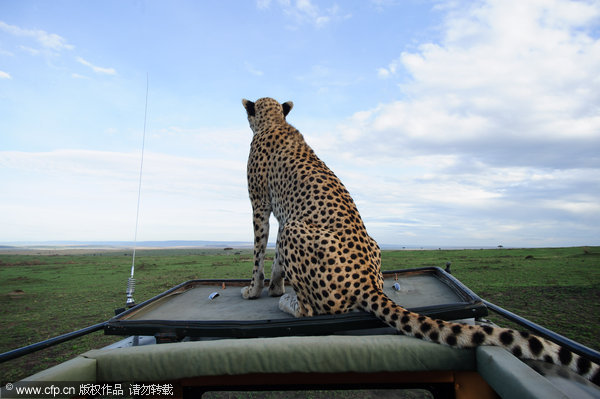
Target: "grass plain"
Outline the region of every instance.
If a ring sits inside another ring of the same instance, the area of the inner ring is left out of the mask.
[[[455,250],[417,250],[383,251],[382,268],[386,270],[431,266],[442,266],[451,261],[452,274],[481,297],[592,348],[600,351],[600,247]],[[59,251],[53,255],[27,254],[16,255],[0,254],[0,353],[108,320],[114,314],[114,310],[124,306],[126,284],[131,264],[131,251],[105,251],[81,254],[63,254]],[[138,304],[186,280],[214,278],[248,278],[252,265],[252,250],[228,249],[194,249],[137,250],[135,275],[137,283],[135,297]],[[97,332],[0,365],[0,384],[12,382],[69,359],[87,350],[104,346],[122,339]],[[500,325],[509,324],[490,313],[490,319]],[[267,264],[267,276],[270,268],[270,260]],[[272,260],[272,251],[267,258]]]

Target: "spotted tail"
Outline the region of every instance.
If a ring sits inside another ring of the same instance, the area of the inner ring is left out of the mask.
[[[364,310],[372,313],[378,318],[405,335],[458,348],[470,348],[486,345],[504,347],[518,357],[522,359],[542,360],[546,362],[565,366],[596,384],[600,386],[600,366],[550,341],[526,332],[519,332],[505,328],[493,327],[485,325],[469,325],[434,319],[409,311],[397,305],[381,291],[374,289],[364,296],[359,306]]]

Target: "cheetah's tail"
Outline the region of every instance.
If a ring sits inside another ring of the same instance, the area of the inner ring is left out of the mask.
[[[573,371],[600,386],[600,366],[574,353],[547,340],[525,332],[519,332],[505,328],[477,325],[469,325],[434,319],[409,311],[397,305],[381,291],[374,289],[365,294],[359,304],[362,309],[373,314],[380,319],[403,334],[429,341],[459,348],[471,348],[484,345],[504,347],[518,357],[524,359],[541,360],[550,363],[567,366]]]

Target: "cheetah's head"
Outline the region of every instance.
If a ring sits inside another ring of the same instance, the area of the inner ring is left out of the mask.
[[[256,133],[261,126],[267,126],[272,124],[285,122],[285,118],[293,107],[293,102],[290,101],[280,104],[275,100],[267,97],[268,98],[262,98],[254,102],[244,99],[241,101],[247,113],[250,126],[252,130]]]

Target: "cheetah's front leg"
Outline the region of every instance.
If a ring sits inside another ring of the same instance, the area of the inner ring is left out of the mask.
[[[281,236],[283,229],[283,227],[280,223],[279,227],[276,245],[276,250],[272,267],[272,271],[271,276],[269,287],[269,296],[280,296],[285,293],[284,282],[284,273],[283,268],[281,264],[281,258],[280,251],[283,249],[280,247],[281,243]]]
[[[271,209],[269,208],[264,208],[254,207],[255,211],[253,216],[254,236],[254,262],[252,279],[249,286],[242,288],[241,292],[243,299],[256,299],[261,295],[264,284],[264,260],[269,232],[269,220]]]

